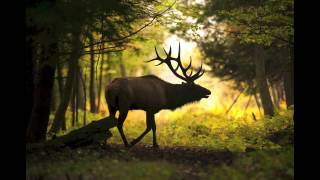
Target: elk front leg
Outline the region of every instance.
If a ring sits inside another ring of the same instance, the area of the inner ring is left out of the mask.
[[[128,143],[123,131],[123,124],[127,116],[128,110],[124,111],[120,111],[119,118],[118,117],[117,127],[121,136],[122,139],[125,146],[128,147]]]
[[[153,135],[153,147],[157,148],[158,146],[157,142],[156,141],[156,125],[154,116],[153,114],[152,122],[151,123]]]
[[[153,125],[152,125],[154,122],[154,114],[152,113],[148,113],[147,111],[146,124],[147,126],[145,131],[137,138],[133,140],[130,144],[131,147],[138,143],[153,127]]]

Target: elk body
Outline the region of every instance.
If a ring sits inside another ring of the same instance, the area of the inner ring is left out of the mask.
[[[166,109],[173,110],[186,104],[191,102],[198,101],[203,98],[208,98],[211,92],[205,88],[195,84],[194,81],[203,75],[202,66],[198,72],[193,75],[187,75],[187,71],[191,66],[191,62],[185,69],[182,65],[180,58],[180,43],[179,46],[178,58],[171,58],[171,46],[168,54],[165,50],[167,56],[165,59],[161,59],[156,50],[157,57],[147,62],[159,60],[159,64],[166,63],[172,72],[179,78],[185,81],[185,83],[179,84],[171,84],[153,75],[149,75],[138,77],[116,78],[107,86],[105,95],[111,117],[115,118],[116,111],[119,110],[119,116],[117,122],[117,127],[125,146],[130,147],[138,143],[151,129],[153,133],[153,146],[157,148],[156,135],[156,127],[154,115],[161,110]],[[142,110],[146,111],[146,129],[139,137],[134,139],[129,145],[123,131],[123,124],[127,116],[129,110]],[[179,65],[175,68],[173,68],[171,61],[176,61]],[[177,71],[180,67],[183,75],[178,74]]]

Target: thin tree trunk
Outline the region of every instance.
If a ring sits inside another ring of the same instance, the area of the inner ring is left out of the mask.
[[[95,87],[95,77],[94,79],[95,72],[94,74],[95,70],[94,65],[95,64],[94,59],[93,46],[89,47],[91,48],[90,59],[90,83],[89,87],[90,105],[90,112],[95,113],[96,111],[96,104]],[[93,43],[93,39],[91,38],[90,37],[90,41],[91,45]]]
[[[33,107],[30,121],[28,126],[26,140],[28,142],[37,142],[42,141],[46,139],[47,128],[49,119],[51,100],[53,86],[54,80],[55,67],[49,65],[44,63],[50,59],[48,58],[54,58],[57,49],[56,44],[52,44],[52,45],[48,47],[48,54],[42,53],[41,60],[42,66],[40,67],[39,78],[36,85],[34,92]],[[42,49],[43,53],[45,51],[44,46]]]
[[[86,124],[86,102],[87,98],[86,93],[85,83],[87,79],[86,72],[85,74],[84,81],[82,81],[84,86],[84,111],[83,126],[87,125]]]
[[[120,71],[121,77],[126,77],[126,69],[124,64],[123,63],[123,55],[121,51],[119,55],[119,59]]]
[[[57,89],[56,85],[57,86],[54,80],[53,87],[51,98],[50,112],[55,112],[56,110],[58,100],[57,99],[57,95],[56,90],[57,92],[56,87]]]
[[[256,93],[252,94],[254,95],[255,101],[259,111],[260,116],[262,116],[261,107],[261,105],[259,101],[258,97]]]
[[[257,121],[255,114],[252,112],[253,120],[256,121]]]
[[[294,78],[293,63],[293,59],[290,58],[289,64],[288,67],[284,73],[284,86],[286,101],[287,107],[294,105]],[[292,53],[291,56],[293,56]]]
[[[79,103],[79,67],[80,69],[79,65],[77,65],[77,69],[76,69],[77,71],[75,73],[76,75],[75,79],[76,77],[75,82],[75,88],[73,89],[76,89],[75,94],[76,92],[75,101],[75,121],[78,125],[78,119]]]
[[[280,103],[282,101],[286,101],[285,100],[284,94],[283,81],[282,82],[280,81],[281,82],[277,83],[276,89],[279,99]]]
[[[276,83],[270,83],[271,91],[272,95],[272,99],[274,103],[274,104],[279,110],[280,106],[280,102],[276,89]]]
[[[244,112],[245,111],[246,111],[250,103],[252,96],[253,95],[250,95],[246,105],[245,108]]]
[[[53,122],[52,127],[50,130],[51,133],[57,133],[60,129],[65,130],[66,128],[66,120],[65,116],[70,99],[72,92],[72,88],[74,80],[74,75],[76,70],[76,66],[78,61],[80,57],[80,49],[81,43],[79,34],[81,33],[79,32],[74,34],[72,46],[73,47],[73,51],[70,58],[69,63],[69,67],[67,79],[66,83],[64,87],[64,92],[62,100],[61,100],[57,111],[56,112]]]
[[[99,77],[98,92],[98,102],[97,111],[100,112],[101,103],[101,99],[102,83],[103,72],[104,58],[104,54],[102,54],[102,57],[100,63],[100,72]]]
[[[75,107],[76,101],[76,93],[77,89],[76,87],[76,83],[74,82],[72,90],[71,106],[72,108],[71,107],[72,111],[72,127],[76,126],[75,125],[75,115],[76,111]],[[76,78],[75,76],[74,78]],[[76,76],[76,73],[75,74]]]
[[[34,96],[34,66],[35,52],[33,46],[33,42],[32,40],[28,40],[26,43],[26,96],[26,105],[25,107],[27,112],[25,121],[26,125],[26,131],[27,133],[28,125],[29,123],[31,118],[33,105]]]
[[[240,96],[245,90],[246,89],[242,90],[234,100],[228,109],[227,108],[226,115],[227,115],[232,108],[233,106],[238,100]]]
[[[78,98],[77,96],[78,100],[78,108],[84,110],[85,110],[84,107],[85,109],[84,100],[84,90],[83,86],[84,86],[82,81],[81,78],[80,68],[79,66],[78,73]]]
[[[57,66],[57,77],[58,85],[60,100],[62,99],[63,93],[63,80],[62,75],[63,77],[62,72],[62,67],[60,63],[58,61]]]
[[[74,80],[72,96],[72,101],[71,99],[72,103],[71,105],[72,109],[72,127],[76,126],[75,125],[78,121],[78,96],[79,88],[78,90],[79,86],[79,75],[78,70],[79,72],[79,67],[78,62],[75,68],[76,68],[74,75]]]
[[[255,49],[255,59],[256,73],[256,77],[257,85],[261,99],[262,102],[262,106],[264,110],[264,115],[268,115],[273,116],[274,114],[274,110],[273,105],[268,87],[266,74],[265,69],[265,64],[264,51],[262,47],[258,46]]]
[[[107,82],[105,83],[109,84],[111,82],[112,78],[112,74],[110,73],[111,67],[111,53],[108,53],[107,56],[107,64],[106,68],[107,76],[106,80]]]

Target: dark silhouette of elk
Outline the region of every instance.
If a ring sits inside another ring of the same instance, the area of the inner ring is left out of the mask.
[[[203,98],[208,98],[211,93],[208,89],[195,84],[194,81],[199,78],[204,74],[204,69],[202,72],[202,63],[198,72],[192,75],[192,70],[188,76],[187,71],[191,67],[192,61],[191,56],[189,65],[185,68],[183,66],[180,59],[180,42],[179,44],[178,57],[176,58],[171,57],[171,45],[168,53],[164,50],[167,56],[165,59],[161,58],[158,53],[155,46],[155,50],[157,57],[146,62],[156,61],[156,60],[161,62],[157,66],[165,62],[175,76],[185,81],[181,84],[171,84],[153,75],[149,75],[138,77],[126,77],[114,79],[106,88],[106,99],[111,118],[115,118],[116,111],[119,110],[119,116],[117,122],[117,126],[125,147],[131,147],[137,143],[152,129],[153,135],[153,146],[158,147],[156,140],[156,127],[154,114],[164,109],[168,109],[173,110],[186,104],[191,102],[198,101]],[[127,116],[128,110],[142,110],[146,111],[146,130],[137,138],[132,141],[129,145],[123,131],[123,124]],[[174,61],[178,63],[175,69],[170,62]],[[182,74],[181,76],[177,71],[180,67]]]

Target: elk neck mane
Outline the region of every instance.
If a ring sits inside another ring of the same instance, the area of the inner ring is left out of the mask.
[[[183,84],[176,84],[170,83],[154,75],[144,75],[146,76],[141,76],[141,78],[146,78],[155,79],[160,81],[166,85],[166,94],[168,98],[165,109],[169,109],[173,110],[182,106],[188,103],[191,103],[198,100],[195,99],[191,96],[190,95],[189,89],[185,88],[186,87],[181,85]]]

